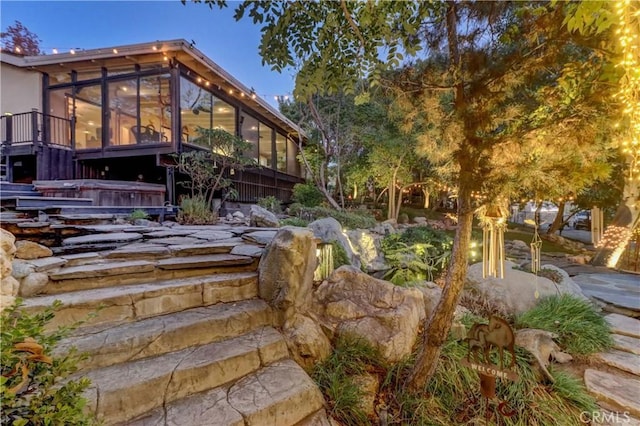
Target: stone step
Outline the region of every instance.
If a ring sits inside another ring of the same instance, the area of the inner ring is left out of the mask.
[[[240,272],[236,273],[217,274],[181,279],[94,289],[42,296],[25,299],[23,308],[29,312],[40,312],[56,300],[60,300],[63,304],[47,327],[53,328],[59,325],[68,325],[81,321],[86,321],[82,326],[123,323],[202,306],[207,306],[222,302],[233,302],[257,297],[257,272]]]
[[[637,338],[640,338],[640,320],[622,315],[614,313],[605,316],[605,318],[610,325],[613,333],[624,335]]]
[[[126,422],[152,410],[164,407],[177,400],[234,382],[270,364],[288,357],[288,350],[282,335],[271,327],[264,327],[235,338],[169,353],[155,357],[146,358],[89,371],[85,376],[91,380],[92,385],[85,393],[90,407],[105,426]],[[278,371],[288,381],[294,365],[286,364],[287,368]]]
[[[256,271],[259,262],[258,258],[249,256],[225,254],[213,254],[204,256],[188,256],[173,258],[141,260],[101,259],[91,259],[81,265],[62,268],[49,272],[50,281],[43,290],[44,294],[51,295],[77,291],[110,287],[124,285],[132,285],[151,282],[200,276],[217,273],[224,273]]]
[[[640,356],[635,354],[616,350],[611,350],[607,352],[597,354],[596,358],[608,365],[633,374],[639,376],[640,376]]]
[[[78,365],[81,369],[88,370],[157,355],[214,342],[244,334],[256,328],[272,325],[270,307],[258,298],[244,301],[229,303],[221,303],[211,306],[195,308],[171,314],[158,316],[97,331],[89,330],[82,334],[65,339],[56,346],[54,355],[63,355],[72,347],[76,347],[79,353],[87,353],[89,357]]]
[[[640,400],[637,395],[640,395],[640,380],[636,379],[630,378],[622,374],[615,374],[591,369],[587,369],[584,374],[585,384],[588,391],[598,399],[611,406],[615,409],[622,412],[628,412],[631,416],[640,417]]]
[[[628,336],[621,335],[617,334],[612,334],[613,344],[613,348],[626,352],[632,353],[640,356],[640,339]]]
[[[253,263],[254,259],[247,256],[243,256],[227,254],[212,254],[214,255],[191,256],[179,257],[159,260],[156,265],[161,269],[169,270],[176,269],[180,269],[203,268],[217,266],[228,266],[245,265]]]
[[[324,414],[323,409],[324,401],[319,389],[299,365],[289,359],[271,364],[229,386],[221,387],[180,400],[155,410],[127,424],[133,426],[190,425],[206,426],[233,425],[241,426],[252,425],[294,426],[299,424],[320,411]]]

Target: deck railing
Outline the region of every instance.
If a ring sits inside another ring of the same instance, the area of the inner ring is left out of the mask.
[[[25,143],[49,145],[54,145],[66,147],[72,147],[72,121],[67,119],[43,113],[34,110],[29,112],[0,116],[0,142],[4,145],[20,144]]]

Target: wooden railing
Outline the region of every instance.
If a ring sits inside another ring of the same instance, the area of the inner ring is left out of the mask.
[[[49,145],[55,145],[65,147],[73,147],[72,134],[72,121],[67,119],[46,114],[34,110],[29,112],[0,116],[0,142],[4,145],[20,144],[25,143]]]

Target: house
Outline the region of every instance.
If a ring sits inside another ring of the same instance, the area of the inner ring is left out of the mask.
[[[38,180],[94,179],[149,182],[166,185],[166,201],[176,204],[180,188],[176,181],[182,179],[172,167],[174,154],[190,150],[205,149],[197,144],[198,127],[223,129],[252,143],[253,149],[248,153],[260,166],[229,175],[238,193],[238,202],[251,203],[270,195],[288,202],[294,184],[304,181],[297,158],[299,142],[304,136],[297,126],[185,40],[172,40],[37,56],[19,56],[3,52],[1,56],[0,139],[2,146],[2,161],[6,180],[27,183]]]

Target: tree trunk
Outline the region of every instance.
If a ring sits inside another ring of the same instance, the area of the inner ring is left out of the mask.
[[[423,186],[422,191],[424,198],[424,202],[423,207],[424,209],[428,209],[429,208],[430,196],[430,192],[425,186],[424,188]]]
[[[566,201],[561,201],[558,207],[558,212],[555,217],[554,220],[548,229],[546,234],[552,234],[564,227],[565,222],[564,221],[564,212]]]
[[[616,213],[611,224],[607,228],[604,234],[603,243],[597,251],[592,260],[592,264],[598,266],[608,266],[613,268],[617,265],[619,257],[622,253],[632,235],[634,229],[638,224],[640,213],[640,182],[636,181],[626,180],[623,195],[623,200]],[[611,238],[614,233],[617,237]]]
[[[422,390],[435,371],[442,346],[446,341],[453,319],[454,313],[466,279],[468,263],[468,253],[470,245],[473,216],[473,208],[471,202],[471,173],[461,172],[468,176],[461,176],[460,187],[458,197],[458,226],[456,230],[449,269],[447,274],[445,286],[440,299],[424,332],[422,344],[414,368],[409,377],[408,385],[411,390],[418,392]]]

